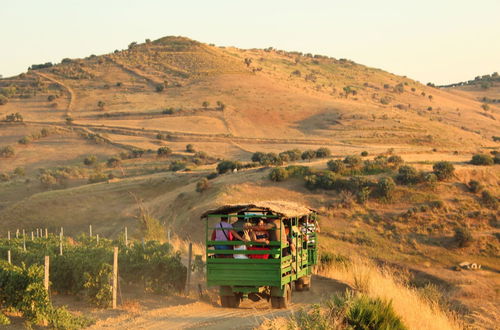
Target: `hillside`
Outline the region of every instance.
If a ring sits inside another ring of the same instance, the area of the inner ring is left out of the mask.
[[[498,313],[500,231],[498,221],[498,197],[500,193],[499,136],[500,86],[495,80],[485,89],[476,82],[437,88],[346,60],[272,49],[241,49],[203,44],[183,37],[167,37],[139,44],[131,43],[127,49],[81,59],[64,59],[62,63],[35,65],[19,76],[0,79],[0,193],[0,222],[5,230],[63,227],[70,236],[86,232],[89,224],[104,237],[117,237],[127,225],[132,238],[140,239],[145,235],[139,219],[141,206],[177,237],[202,243],[204,231],[199,215],[215,205],[245,201],[281,199],[303,203],[320,211],[322,252],[342,257],[355,253],[388,267],[400,270],[413,290],[427,299],[436,289],[439,294],[432,301],[470,325],[494,329]],[[299,148],[299,157],[271,163],[256,163],[255,152],[278,153]],[[443,160],[454,165],[453,175],[438,180],[432,165]],[[463,260],[482,264],[482,270],[458,272],[452,269]],[[292,166],[278,183],[269,179],[273,166]],[[380,196],[381,181],[394,179],[390,197]],[[233,160],[236,170],[215,174],[222,160]],[[470,164],[471,156],[481,153],[488,164],[481,166]],[[325,148],[331,153],[315,158],[318,148]],[[313,159],[300,157],[306,150],[313,150]],[[462,247],[460,233],[472,235]],[[352,164],[343,157],[363,155]],[[331,162],[345,168],[333,173]],[[409,166],[403,180],[399,169]]]

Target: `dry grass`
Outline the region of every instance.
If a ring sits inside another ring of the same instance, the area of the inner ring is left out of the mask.
[[[392,301],[393,307],[396,312],[410,329],[434,329],[438,330],[455,329],[460,329],[461,325],[458,319],[442,310],[437,304],[432,304],[421,297],[416,290],[401,283],[398,279],[396,275],[386,268],[380,268],[366,260],[356,257],[352,261],[349,267],[333,267],[321,271],[320,275],[338,280],[347,283],[356,290],[366,294],[371,297]]]

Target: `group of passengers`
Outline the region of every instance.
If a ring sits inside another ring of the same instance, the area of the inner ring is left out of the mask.
[[[229,223],[229,216],[222,216],[220,221],[216,226],[212,234],[212,240],[217,241],[231,241],[254,242],[260,244],[244,244],[231,246],[225,245],[215,245],[215,250],[229,250],[231,249],[239,251],[251,250],[256,251],[265,251],[270,250],[269,245],[270,241],[277,241],[288,242],[288,246],[282,250],[283,257],[296,253],[296,248],[294,242],[293,237],[302,234],[305,249],[310,244],[314,244],[314,233],[319,231],[319,227],[316,221],[309,217],[304,217],[300,219],[298,228],[295,226],[290,226],[290,221],[284,221],[280,219],[272,217],[272,213],[259,217],[254,215],[246,216],[243,212],[238,214],[238,220],[233,224]],[[242,259],[260,259],[279,258],[279,255],[273,256],[265,254],[219,254],[215,257]],[[257,222],[249,221],[256,218]]]

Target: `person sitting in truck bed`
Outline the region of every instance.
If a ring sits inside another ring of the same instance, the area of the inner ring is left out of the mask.
[[[247,241],[239,235],[233,228],[233,227],[229,222],[228,216],[222,216],[220,222],[216,225],[214,230],[212,234],[212,240],[219,241],[231,241],[235,238],[241,241]],[[215,245],[215,250],[231,250],[233,246],[227,245]],[[216,255],[216,257],[227,258],[231,258],[231,255]]]
[[[261,218],[258,223],[253,229],[250,233],[250,237],[253,242],[257,242],[262,243],[269,244],[269,238],[270,238],[268,230],[263,229],[265,226],[265,218]],[[268,259],[270,254],[256,254],[248,256],[252,259]],[[266,246],[262,246],[252,246],[247,249],[250,250],[259,250],[261,251],[266,250],[270,250],[270,248]]]

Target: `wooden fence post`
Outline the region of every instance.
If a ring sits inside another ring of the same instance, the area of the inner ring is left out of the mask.
[[[187,275],[186,282],[186,295],[189,295],[190,287],[191,270],[192,254],[192,243],[189,244],[188,259]]]
[[[49,256],[45,256],[44,265],[44,286],[47,291],[49,291]]]
[[[19,229],[17,229],[16,232],[16,239],[19,238]]]
[[[116,310],[117,304],[117,295],[118,275],[118,247],[114,247],[113,264],[113,276],[112,297],[112,308]]]
[[[169,228],[167,234],[167,238],[169,245],[171,242],[171,232]]]
[[[89,236],[92,237],[92,226],[90,223],[89,228]]]
[[[11,264],[11,250],[8,250],[7,253],[7,259],[9,264]]]
[[[23,251],[26,252],[26,239],[24,235],[23,236]]]
[[[59,255],[62,256],[63,254],[63,244],[62,240],[60,240],[59,249]]]
[[[99,245],[99,234],[96,234],[97,245]]]
[[[126,226],[125,229],[125,246],[128,247],[128,231]]]
[[[31,241],[35,240],[34,239],[34,234],[32,230],[31,232]]]
[[[45,238],[48,239],[48,230],[49,229],[45,228]]]
[[[8,232],[8,239],[10,242],[11,237],[10,233],[10,229]]]
[[[60,237],[61,241],[64,235],[64,232],[63,227],[61,227],[60,233]]]

